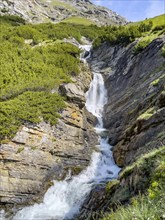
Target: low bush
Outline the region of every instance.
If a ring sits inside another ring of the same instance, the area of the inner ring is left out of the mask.
[[[140,53],[142,51],[149,45],[150,41],[151,40],[142,40],[138,42],[135,46],[133,52],[135,55]]]

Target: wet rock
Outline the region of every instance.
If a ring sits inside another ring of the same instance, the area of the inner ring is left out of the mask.
[[[159,138],[157,137],[159,133],[164,125],[163,107],[164,105],[164,86],[165,79],[163,63],[164,63],[164,59],[161,53],[161,49],[164,44],[165,39],[163,37],[155,40],[141,53],[135,56],[132,52],[136,42],[131,44],[126,47],[119,45],[112,47],[110,45],[104,44],[98,49],[93,52],[91,59],[91,64],[95,69],[100,70],[104,77],[108,95],[108,102],[105,107],[104,116],[104,123],[105,127],[109,132],[109,143],[114,146],[114,157],[119,166],[123,166],[135,160],[141,154],[145,152],[144,145],[154,140],[160,144]],[[138,120],[138,118],[146,112],[152,110],[152,107],[154,112],[153,117],[148,120]],[[157,84],[155,80],[159,82]]]

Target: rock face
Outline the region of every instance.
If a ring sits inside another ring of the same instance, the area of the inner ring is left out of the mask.
[[[0,150],[0,168],[1,172],[0,179],[1,182],[0,187],[0,206],[7,209],[10,204],[11,207],[20,205],[33,203],[41,198],[48,187],[53,183],[50,181],[54,179],[59,180],[63,179],[71,169],[72,174],[77,174],[88,165],[92,151],[97,143],[98,138],[94,131],[90,123],[94,123],[94,119],[88,114],[86,117],[86,110],[84,106],[84,95],[90,83],[91,77],[90,71],[80,72],[80,75],[73,79],[77,84],[67,85],[64,86],[67,88],[64,93],[68,98],[66,103],[67,107],[61,112],[61,117],[58,122],[57,125],[52,127],[44,122],[36,125],[28,124],[23,125],[12,140],[2,144]],[[77,78],[83,79],[85,76],[86,80],[82,82],[77,80]],[[77,88],[79,88],[79,92],[77,92]]]
[[[161,37],[150,43],[142,52],[136,55],[132,52],[136,42],[124,47],[120,45],[113,47],[105,43],[99,48],[93,51],[91,59],[91,63],[92,69],[96,72],[100,72],[104,75],[108,96],[108,101],[105,107],[104,116],[104,126],[109,132],[109,143],[114,146],[113,151],[116,162],[119,166],[124,167],[132,165],[119,174],[118,180],[114,180],[108,184],[104,183],[96,186],[87,198],[77,219],[100,219],[100,213],[110,210],[110,208],[114,209],[118,203],[127,203],[131,197],[137,195],[139,191],[144,192],[149,184],[151,175],[154,170],[154,159],[145,158],[143,162],[139,162],[133,164],[133,162],[142,160],[142,155],[154,149],[161,149],[165,144],[165,72],[164,59],[161,50],[165,42],[165,38]]]
[[[114,156],[116,161],[119,166],[124,166],[130,164],[142,154],[153,148],[157,148],[165,143],[163,132],[165,127],[165,116],[164,87],[165,80],[164,59],[161,53],[161,48],[163,47],[165,39],[163,37],[153,40],[139,55],[134,55],[133,50],[136,42],[133,43],[125,47],[120,46],[112,47],[105,45],[93,52],[93,59],[92,64],[96,71],[101,70],[105,77],[105,81],[108,94],[108,102],[105,107],[104,120],[105,127],[109,130],[109,143],[114,146]]]
[[[77,1],[71,0],[26,0],[26,4],[24,0],[2,0],[0,3],[0,14],[4,14],[9,13],[9,14],[18,15],[24,18],[26,21],[35,23],[50,22],[58,22],[70,17],[77,16],[86,18],[94,22],[98,25],[99,24],[101,25],[117,23],[115,24],[122,24],[126,23],[126,20],[114,12],[103,7],[101,7],[94,5],[91,1],[85,0],[75,0]]]

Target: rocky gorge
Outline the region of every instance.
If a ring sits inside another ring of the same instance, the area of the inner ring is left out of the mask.
[[[59,92],[66,97],[67,108],[63,111],[57,125],[53,127],[43,122],[35,126],[29,124],[21,127],[12,141],[1,145],[1,207],[6,208],[13,207],[14,204],[23,206],[40,200],[46,190],[52,183],[52,179],[62,180],[70,170],[72,175],[77,174],[89,164],[91,154],[97,144],[98,137],[92,127],[96,124],[96,119],[84,108],[85,102],[85,93],[89,86],[91,79],[91,73],[87,65],[83,63],[85,70],[80,75],[73,79],[74,83],[62,84],[59,88]],[[161,50],[164,44],[165,39],[163,37],[155,40],[140,54],[134,56],[133,51],[136,42],[131,44],[126,47],[118,46],[114,47],[104,44],[99,48],[92,51],[92,54],[88,61],[93,72],[100,73],[104,76],[105,83],[108,94],[108,101],[104,110],[104,123],[110,144],[114,146],[113,149],[115,161],[121,167],[125,167],[131,164],[138,159],[142,155],[154,148],[158,149],[165,144],[164,131],[164,97],[164,59],[161,54]],[[149,180],[145,178],[146,170],[140,170],[136,166],[128,176],[121,172],[119,179],[108,183],[110,188],[107,194],[107,184],[98,185],[92,191],[85,201],[80,214],[76,219],[89,219],[94,215],[96,219],[100,217],[100,211],[106,211],[108,207],[114,207],[115,203],[119,201],[123,203],[140,191],[145,190]]]
[[[100,184],[94,189],[84,203],[78,219],[100,219],[103,213],[115,208],[119,202],[119,204],[127,203],[131,197],[136,196],[139,192],[144,192],[150,183],[150,179],[154,170],[154,164],[146,154],[151,151],[162,148],[162,153],[165,153],[164,144],[165,146],[165,96],[164,92],[165,80],[164,59],[162,55],[162,48],[165,42],[165,38],[161,37],[154,40],[144,49],[142,53],[135,55],[133,49],[137,42],[132,43],[126,47],[120,45],[112,47],[106,43],[92,52],[90,63],[92,70],[103,74],[108,95],[108,101],[104,110],[104,125],[108,132],[109,142],[113,147],[114,158],[118,166],[126,168],[119,174],[119,178],[107,184]],[[143,163],[149,163],[150,168],[143,167]]]
[[[164,127],[164,102],[165,104],[164,89],[165,78],[164,71],[164,58],[160,53],[165,41],[165,37],[155,39],[155,40],[146,47],[143,52],[137,55],[133,54],[133,49],[136,42],[126,47],[116,46],[118,47],[108,47],[105,45],[93,52],[91,65],[97,70],[97,67],[105,76],[105,82],[108,93],[108,102],[105,108],[104,117],[105,118],[104,123],[109,133],[109,141],[112,146],[114,146],[114,156],[116,161],[119,166],[125,166],[131,163],[147,150],[158,147],[164,144],[160,134]]]
[[[150,33],[140,33],[139,26],[131,28],[126,26],[112,27],[100,27],[92,26],[86,27],[69,24],[63,34],[63,25],[44,24],[40,26],[29,24],[17,24],[18,16],[10,19],[8,15],[1,18],[7,30],[2,37],[4,50],[4,64],[11,60],[8,65],[4,65],[2,90],[6,85],[7,90],[3,90],[4,95],[1,96],[2,111],[1,111],[3,126],[1,130],[0,165],[1,170],[0,177],[0,208],[5,211],[0,212],[2,219],[33,219],[37,218],[44,219],[103,219],[106,213],[112,213],[117,210],[119,206],[128,207],[131,203],[139,194],[149,195],[156,205],[162,207],[163,193],[159,202],[155,200],[159,190],[163,191],[165,142],[165,85],[164,46],[165,40],[163,28],[158,29],[157,37],[150,41],[137,51],[137,44]],[[57,109],[57,123],[51,124],[52,116],[59,102],[49,102],[49,95],[58,94],[65,104]],[[31,114],[27,115],[18,108],[19,103],[25,110],[38,111],[41,116]],[[99,44],[93,43],[93,48],[89,51],[90,45],[80,45],[81,43],[90,44],[89,38],[97,41],[100,36],[101,40]],[[41,96],[47,94],[46,99],[37,100],[32,98],[31,91],[34,96],[40,92]],[[5,130],[5,124],[14,129],[14,124],[19,127],[11,134]],[[11,65],[15,71],[12,76],[12,70],[6,71],[5,67]],[[53,105],[53,110],[42,105],[43,100],[48,107]],[[80,54],[80,49],[89,49]],[[149,31],[152,36],[155,29]],[[31,81],[27,82],[27,77],[31,77]],[[9,57],[5,56],[8,48]],[[80,1],[86,3],[90,4],[90,1]],[[13,26],[13,18],[17,20]],[[22,98],[22,93],[28,94]],[[36,34],[40,37],[35,40]],[[109,217],[110,220],[118,219]],[[12,38],[12,32],[16,37]],[[42,80],[48,77],[48,81]],[[17,57],[23,56],[22,60]],[[108,31],[110,36],[108,41]],[[123,42],[118,42],[119,38]],[[80,34],[79,29],[83,30]]]

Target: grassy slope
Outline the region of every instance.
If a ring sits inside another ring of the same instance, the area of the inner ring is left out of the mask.
[[[151,21],[153,24],[151,31],[144,33],[140,40],[138,44],[136,45],[135,50],[136,52],[136,49],[140,51],[141,51],[141,49],[145,48],[145,47],[155,39],[160,36],[165,34],[165,15],[159,15],[161,16],[157,16],[153,18],[147,19],[143,21],[133,23],[135,24],[133,25],[138,25],[143,24],[141,23],[147,24]],[[157,30],[155,29],[158,28]],[[140,48],[140,50],[138,49]]]
[[[131,23],[125,26],[111,26],[103,28],[101,34],[95,40],[93,44],[94,48],[99,46],[106,41],[110,43],[112,45],[122,44],[126,45],[130,43],[131,43],[137,39],[140,42],[136,44],[135,49],[135,54],[137,54],[143,50],[148,44],[156,38],[165,34],[165,22],[164,24],[165,15],[161,15],[154,18],[143,21]],[[150,21],[152,21],[151,25],[150,26]]]
[[[79,49],[71,44],[63,43],[62,39],[72,37],[80,41],[82,35],[92,39],[97,35],[97,27],[93,26],[89,27],[81,25],[76,25],[64,23],[62,24],[41,24],[37,25],[23,24],[26,22],[18,17],[14,16],[5,16],[0,18],[1,31],[0,34],[1,46],[0,50],[1,54],[0,60],[1,64],[0,73],[0,90],[1,88],[0,103],[1,107],[0,114],[0,140],[13,137],[20,125],[28,122],[37,123],[42,119],[54,125],[59,117],[58,113],[60,109],[65,107],[63,99],[60,95],[51,93],[51,89],[57,91],[60,84],[69,82],[71,76],[79,73]]]
[[[80,17],[71,17],[69,18],[68,18],[62,21],[62,22],[69,23],[78,24],[85,25],[89,25],[96,24],[90,20],[86,18]]]
[[[153,22],[153,28],[157,27],[155,26],[165,25],[165,14],[161,14],[163,15],[155,16],[157,17],[147,19],[142,21],[130,23],[129,25],[140,25],[141,23],[145,23],[146,24],[151,21]]]

